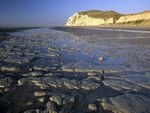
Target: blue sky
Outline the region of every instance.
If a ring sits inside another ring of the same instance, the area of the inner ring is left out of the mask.
[[[146,10],[150,10],[150,0],[0,0],[0,26],[40,26],[44,25],[48,26],[53,25],[64,25],[67,20],[67,18],[73,14],[74,13],[79,11],[95,9],[100,10],[113,10],[122,13],[126,14],[131,13],[141,12]]]

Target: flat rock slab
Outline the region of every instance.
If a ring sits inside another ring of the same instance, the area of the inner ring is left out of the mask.
[[[59,66],[59,62],[58,59],[53,59],[55,58],[51,59],[53,58],[48,58],[44,57],[46,58],[42,57],[35,57],[31,63],[29,64],[31,64],[31,68],[36,69],[34,70],[45,71],[49,71],[53,69],[55,69]]]
[[[74,79],[75,80],[72,80],[64,78],[61,79],[56,77],[47,77],[39,78],[35,77],[31,77],[29,78],[25,78],[18,80],[18,84],[21,85],[23,85],[27,83],[34,83],[34,84],[42,89],[49,89],[50,87],[59,88],[64,88],[66,87],[68,89],[82,89],[90,91],[88,90],[94,90],[100,87],[100,84],[86,80],[78,81]]]
[[[68,64],[63,66],[62,68],[64,71],[73,72],[101,72],[101,74],[104,70],[105,73],[116,73],[121,72],[125,70],[129,70],[129,68],[124,65],[116,65],[118,66],[110,65],[97,65],[93,63],[85,61],[76,61],[78,62]]]
[[[33,56],[28,56],[24,55],[26,56],[16,55],[8,55],[10,56],[6,57],[4,61],[8,63],[14,63],[19,64],[30,63],[30,61],[35,57]]]
[[[147,73],[147,75],[141,74],[126,74],[128,75],[113,76],[109,77],[105,80],[103,81],[104,85],[108,86],[119,91],[130,91],[139,92],[143,92],[147,93],[149,92],[150,86],[150,77],[149,77]],[[148,92],[144,91],[141,91],[144,89],[148,91]]]
[[[142,88],[137,85],[129,82],[128,82],[124,80],[115,79],[111,79],[109,80],[105,80],[103,81],[104,85],[108,86],[116,90],[121,91],[136,91],[134,92],[139,91],[142,90],[140,89]]]
[[[111,97],[107,99],[102,99],[101,104],[105,110],[115,113],[149,113],[150,109],[149,104],[150,106],[150,98],[143,95],[133,94],[124,94],[124,95],[113,97]]]

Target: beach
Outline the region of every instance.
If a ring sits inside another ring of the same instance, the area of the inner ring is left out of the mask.
[[[61,26],[59,27],[47,27],[39,28],[21,29],[13,31],[4,31],[0,35],[0,109],[1,113],[48,113],[103,113],[148,113],[150,110],[149,106],[150,104],[150,34],[150,28],[126,27],[67,27]]]

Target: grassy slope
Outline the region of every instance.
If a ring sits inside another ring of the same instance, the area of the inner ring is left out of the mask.
[[[102,11],[94,10],[90,10],[88,11],[79,12],[80,15],[88,15],[89,17],[98,18],[104,18],[105,19],[113,17],[117,19],[124,14],[120,14],[116,12],[112,11]]]

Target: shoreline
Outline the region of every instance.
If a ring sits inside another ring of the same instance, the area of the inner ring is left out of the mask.
[[[115,25],[117,26],[111,25],[113,26],[58,26],[59,27],[66,27],[70,28],[68,27],[75,28],[98,28],[111,29],[115,29],[128,30],[137,30],[150,31],[150,26],[119,26]],[[56,26],[56,27],[57,27],[57,26]]]

